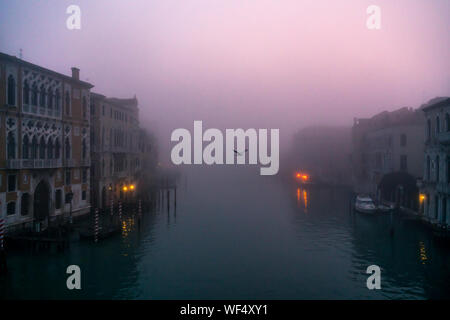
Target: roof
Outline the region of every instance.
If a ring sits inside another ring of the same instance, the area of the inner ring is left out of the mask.
[[[23,65],[29,68],[31,68],[36,69],[41,71],[64,79],[65,80],[77,83],[85,87],[90,88],[94,87],[95,86],[85,81],[74,79],[73,77],[65,75],[49,69],[43,67],[26,61],[10,55],[0,52],[0,60],[5,60]]]
[[[440,107],[450,106],[450,97],[435,97],[437,98],[432,99],[427,103],[421,106],[421,109],[426,112],[436,108],[442,108]]]

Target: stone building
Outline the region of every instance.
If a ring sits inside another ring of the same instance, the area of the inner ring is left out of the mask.
[[[418,189],[416,185],[417,179],[422,177],[423,169],[424,136],[425,118],[421,110],[405,107],[391,112],[385,111],[367,119],[354,119],[354,124],[352,130],[352,143],[353,147],[352,154],[353,182],[356,193],[367,193],[377,200],[394,202],[399,205],[413,209],[418,209]]]
[[[92,175],[91,180],[93,205],[100,208],[104,208],[109,205],[111,200],[116,201],[120,199],[126,201],[136,196],[141,168],[142,158],[141,150],[142,142],[142,132],[139,126],[139,111],[136,97],[129,99],[108,98],[100,94],[92,93],[91,98],[92,105],[91,112]]]
[[[421,200],[422,204],[420,212],[424,215],[424,219],[433,224],[446,225],[450,225],[450,158],[450,97],[433,99],[427,105],[422,108],[426,119],[426,127],[425,132],[426,138],[425,142],[424,167],[423,179],[420,184],[421,190]]]
[[[89,196],[89,175],[90,161],[89,140],[90,130],[89,105],[91,84],[80,80],[78,68],[72,68],[72,76],[67,76],[6,54],[0,53],[0,217],[4,218],[9,229],[34,225],[43,227],[56,218],[71,215],[79,215],[89,212],[90,207]]]

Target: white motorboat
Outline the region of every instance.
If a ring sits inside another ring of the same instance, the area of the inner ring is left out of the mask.
[[[364,196],[358,195],[355,202],[355,210],[362,213],[373,214],[377,212],[377,208],[371,198],[367,196]]]

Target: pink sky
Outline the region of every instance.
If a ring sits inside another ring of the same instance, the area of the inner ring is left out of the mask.
[[[446,0],[348,0],[342,1],[306,0],[229,0],[61,1],[6,1],[0,5],[0,51],[14,55],[22,48],[26,60],[69,75],[71,65],[81,68],[81,78],[95,84],[94,91],[111,96],[127,97],[136,94],[139,99],[143,122],[159,130],[159,137],[168,143],[172,129],[180,127],[192,128],[193,119],[202,120],[207,127],[263,127],[280,128],[282,135],[309,124],[328,124],[351,125],[353,117],[366,117],[383,110],[406,106],[417,107],[434,96],[450,95],[450,39],[450,1]],[[66,8],[71,4],[78,4],[82,10],[81,30],[71,31],[66,28]],[[371,3],[381,7],[382,30],[367,30],[366,25],[366,9]]]

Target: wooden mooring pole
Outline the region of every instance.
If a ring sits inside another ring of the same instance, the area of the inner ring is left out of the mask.
[[[99,219],[98,208],[96,208],[95,211],[95,217],[94,234],[94,240],[96,244],[98,241],[99,225]]]
[[[5,224],[5,220],[1,218],[0,219],[0,274],[3,274],[7,272],[6,253],[4,247],[4,242]]]

